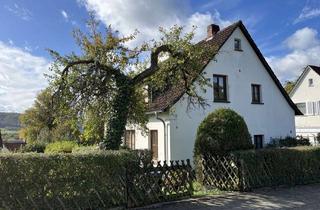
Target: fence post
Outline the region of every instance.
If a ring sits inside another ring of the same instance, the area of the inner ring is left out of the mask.
[[[239,184],[239,191],[243,192],[247,190],[248,190],[246,184],[245,170],[244,165],[244,161],[242,159],[238,159],[238,168]]]
[[[187,165],[188,175],[189,188],[189,192],[190,196],[192,196],[194,191],[193,187],[193,183],[194,177],[193,171],[191,166],[190,159],[187,159],[186,161]],[[183,164],[184,166],[184,162],[182,162]]]

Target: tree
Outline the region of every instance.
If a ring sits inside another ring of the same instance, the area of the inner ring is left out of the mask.
[[[22,129],[19,132],[20,137],[31,143],[37,141],[44,142],[48,142],[56,140],[61,140],[68,139],[73,140],[77,139],[80,133],[77,124],[77,119],[75,115],[71,109],[60,111],[54,105],[52,98],[52,91],[49,87],[38,94],[33,106],[25,111],[19,118]]]
[[[284,85],[284,88],[288,94],[290,93],[296,84],[296,81],[291,81],[287,80]]]
[[[204,57],[213,55],[213,49],[205,49],[205,45],[193,44],[192,39],[195,32],[183,33],[183,27],[175,26],[168,30],[160,28],[161,37],[159,41],[152,41],[131,49],[127,47],[129,42],[135,38],[136,33],[129,36],[120,37],[119,33],[108,26],[103,34],[98,29],[99,23],[92,18],[88,22],[90,33],[86,34],[76,29],[74,35],[82,51],[82,55],[71,54],[63,57],[57,52],[49,50],[55,61],[52,67],[53,75],[50,82],[55,91],[55,95],[64,106],[71,106],[82,113],[93,103],[99,105],[99,109],[106,118],[101,120],[106,123],[106,136],[101,146],[108,149],[118,149],[127,123],[136,123],[142,126],[148,121],[145,112],[147,108],[145,101],[146,93],[144,89],[148,84],[159,90],[165,89],[168,85],[183,85],[186,90],[189,104],[197,104],[203,108],[206,104],[205,99],[198,94],[195,87],[197,83],[202,88],[209,83],[202,75],[198,76],[203,66],[207,64],[202,62]],[[198,78],[194,82],[195,74]],[[162,58],[160,63],[158,58]]]

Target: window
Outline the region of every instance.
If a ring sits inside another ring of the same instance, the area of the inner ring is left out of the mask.
[[[126,130],[125,133],[125,146],[126,146],[131,149],[135,149],[135,130]]]
[[[309,83],[309,87],[312,87],[313,85],[313,79],[311,77],[308,81]]]
[[[227,102],[227,77],[223,75],[213,75],[213,79],[214,97],[214,101],[217,102]]]
[[[254,141],[255,149],[259,149],[263,148],[263,142],[264,136],[262,135],[254,135]]]
[[[235,40],[234,38],[234,50],[238,51],[242,51],[241,46],[241,40],[236,38]]]
[[[261,96],[261,85],[256,84],[252,84],[251,86],[252,90],[252,103],[256,104],[260,104],[262,103]]]
[[[150,148],[152,153],[152,156],[153,160],[158,160],[158,131],[156,130],[150,130],[149,137],[150,144]]]
[[[306,113],[306,103],[297,103],[296,105],[299,110],[305,115]]]

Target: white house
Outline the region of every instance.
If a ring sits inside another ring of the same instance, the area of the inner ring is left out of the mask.
[[[194,109],[187,111],[187,104],[185,90],[183,87],[172,87],[163,94],[153,99],[150,104],[148,128],[149,132],[146,136],[134,125],[128,125],[125,140],[126,144],[133,149],[151,149],[154,155],[154,159],[163,160],[169,160],[192,159],[193,153],[194,143],[198,126],[203,119],[210,113],[216,109],[223,107],[230,108],[234,110],[244,117],[252,137],[257,149],[269,142],[271,138],[290,136],[295,136],[295,125],[294,118],[301,113],[288,96],[241,21],[239,21],[221,30],[220,31],[219,26],[213,24],[208,26],[208,37],[200,43],[209,45],[218,49],[218,53],[210,60],[207,63],[203,70],[206,76],[213,83],[213,87],[208,87],[206,92],[203,96],[206,98],[209,105],[206,109]]]
[[[296,131],[297,135],[301,135],[301,136],[309,138],[312,143],[317,144],[316,138],[320,132],[320,67],[310,65],[305,68],[303,72],[298,79],[294,87],[290,93],[291,98],[300,110],[304,115],[300,116],[296,116],[295,120],[296,122]]]

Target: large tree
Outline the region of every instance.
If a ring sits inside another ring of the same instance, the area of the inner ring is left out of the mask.
[[[184,33],[183,27],[175,26],[167,30],[160,28],[161,37],[158,41],[154,40],[133,48],[128,47],[137,34],[121,37],[117,31],[113,31],[111,27],[107,27],[102,33],[96,20],[92,19],[88,23],[89,33],[84,33],[76,29],[74,35],[82,52],[79,56],[74,53],[63,57],[56,51],[50,51],[55,61],[52,67],[54,73],[51,78],[51,86],[55,88],[55,95],[63,104],[59,106],[71,106],[83,114],[92,104],[99,105],[94,108],[100,111],[105,118],[100,120],[106,123],[106,134],[102,146],[108,149],[118,149],[127,123],[137,123],[143,126],[148,121],[145,113],[148,106],[145,102],[146,92],[145,87],[152,84],[152,88],[161,91],[169,86],[184,85],[188,98],[188,103],[196,104],[200,106],[205,106],[206,102],[197,91],[196,84],[202,90],[209,83],[200,71],[205,64],[202,59],[207,56],[213,56],[213,48],[204,49],[206,45],[193,44],[194,30],[188,33]]]

